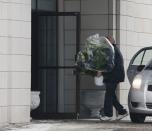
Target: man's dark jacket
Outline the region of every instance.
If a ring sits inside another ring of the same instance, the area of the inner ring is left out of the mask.
[[[105,83],[116,83],[123,82],[125,77],[124,66],[123,57],[118,47],[114,44],[113,47],[114,45],[115,55],[115,59],[114,61],[115,65],[112,71],[111,72],[103,73],[104,80],[102,81]]]

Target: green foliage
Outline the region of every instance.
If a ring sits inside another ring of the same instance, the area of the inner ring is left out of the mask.
[[[76,62],[80,72],[90,75],[94,76],[95,74],[96,76],[97,71],[103,71],[103,72],[107,71],[108,67],[108,65],[111,65],[113,59],[112,59],[114,55],[114,51],[113,53],[110,45],[105,42],[107,41],[100,41],[96,38],[91,38],[86,41],[86,44],[83,50],[80,51],[77,55],[77,60]]]

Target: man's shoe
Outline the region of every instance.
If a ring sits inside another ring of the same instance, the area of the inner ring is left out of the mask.
[[[123,114],[118,114],[118,117],[116,119],[117,121],[122,119],[128,115],[128,113],[126,112]]]
[[[103,121],[108,121],[112,120],[112,117],[105,116],[101,116],[100,114],[100,120]]]

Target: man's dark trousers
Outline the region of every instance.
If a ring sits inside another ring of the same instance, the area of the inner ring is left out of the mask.
[[[113,115],[113,106],[115,107],[119,114],[121,114],[122,111],[123,113],[123,107],[119,102],[116,95],[116,90],[118,83],[113,83],[113,82],[111,83],[105,83],[106,87],[105,99],[104,104],[104,114],[109,117],[112,117]]]

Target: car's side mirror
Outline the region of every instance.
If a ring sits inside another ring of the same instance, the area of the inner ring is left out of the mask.
[[[140,65],[137,67],[137,71],[140,71],[138,72],[142,71],[145,66],[146,65]]]

